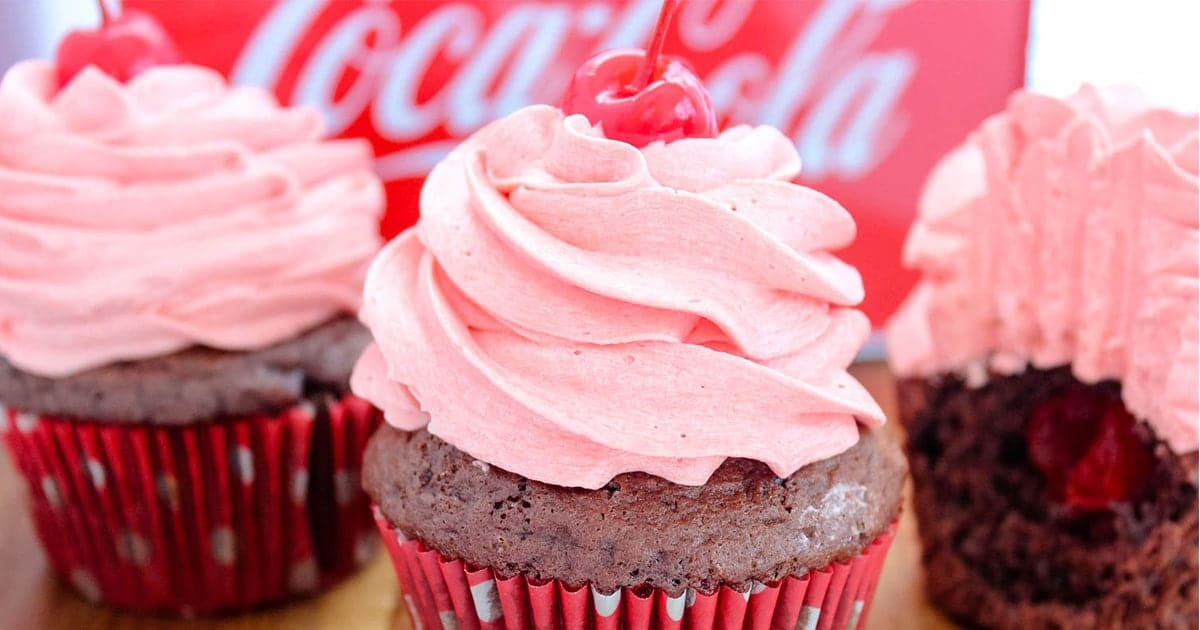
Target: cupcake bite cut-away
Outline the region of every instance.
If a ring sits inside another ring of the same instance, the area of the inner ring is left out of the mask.
[[[1151,108],[1130,91],[1085,89],[1065,101],[1028,93],[1014,94],[1006,111],[989,119],[935,169],[923,194],[919,216],[905,247],[906,263],[923,271],[923,279],[889,325],[889,357],[899,377],[930,595],[952,615],[972,623],[1009,628],[1048,627],[1196,627],[1197,619],[1197,162],[1197,117]]]

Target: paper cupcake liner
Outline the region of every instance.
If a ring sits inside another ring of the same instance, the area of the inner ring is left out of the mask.
[[[403,595],[417,629],[507,630],[542,629],[571,630],[598,630],[739,629],[836,630],[863,628],[884,561],[895,532],[896,521],[856,557],[803,575],[765,584],[756,582],[744,593],[723,586],[711,595],[689,591],[672,598],[662,589],[623,589],[607,595],[587,586],[573,588],[558,581],[540,582],[519,575],[508,578],[499,577],[489,568],[478,569],[445,557],[394,529],[375,506],[374,516],[397,572]]]
[[[313,592],[348,574],[370,557],[374,542],[368,500],[358,484],[365,443],[381,418],[364,400],[348,397],[307,400],[279,414],[178,426],[88,422],[40,416],[0,407],[0,429],[15,466],[27,478],[34,525],[52,567],[85,598],[123,608],[190,615],[241,609]]]

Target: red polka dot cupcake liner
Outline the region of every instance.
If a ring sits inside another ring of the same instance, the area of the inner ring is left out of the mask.
[[[393,529],[376,507],[375,518],[397,572],[402,592],[416,628],[458,628],[462,630],[515,630],[553,628],[557,630],[664,630],[755,629],[836,630],[864,628],[885,557],[895,533],[896,522],[853,559],[768,584],[756,583],[744,593],[724,586],[710,595],[689,590],[675,597],[660,589],[623,589],[606,595],[588,586],[572,587],[557,581],[540,582],[523,576],[501,577],[488,568],[478,569],[448,558]]]
[[[281,413],[177,426],[101,423],[40,416],[0,407],[0,429],[14,464],[27,480],[33,521],[50,565],[86,599],[128,609],[190,615],[238,610],[309,594],[330,585],[368,560],[375,546],[368,501],[358,482],[366,440],[380,422],[380,414],[361,398],[311,398]]]

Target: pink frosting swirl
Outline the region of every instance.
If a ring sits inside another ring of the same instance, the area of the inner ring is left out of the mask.
[[[863,298],[858,272],[824,251],[848,244],[856,234],[853,220],[841,206],[819,193],[787,182],[800,168],[792,143],[775,129],[738,127],[714,139],[689,139],[639,148],[603,137],[585,118],[534,105],[493,123],[468,139],[431,173],[421,194],[421,221],[383,249],[368,273],[362,317],[376,338],[357,365],[351,386],[383,409],[392,424],[408,431],[422,427],[475,457],[537,481],[598,489],[618,473],[641,470],[682,484],[701,485],[727,456],[759,459],[783,477],[808,463],[843,452],[857,441],[856,417],[874,425],[885,422],[881,409],[846,370],[870,330],[864,314],[849,307]]]
[[[965,370],[978,382],[988,369],[1002,374],[1069,364],[1085,383],[1114,378],[1122,381],[1124,401],[1131,412],[1151,423],[1158,435],[1180,453],[1197,449],[1198,242],[1197,117],[1148,107],[1135,92],[1084,88],[1066,102],[1022,91],[1013,96],[1006,111],[991,118],[935,168],[922,195],[918,219],[905,243],[905,265],[923,270],[924,277],[889,325],[889,358],[901,376]]]
[[[231,350],[254,349],[284,340],[339,313],[356,311],[367,264],[380,245],[376,225],[383,208],[382,187],[372,173],[370,147],[354,141],[322,142],[323,126],[314,109],[282,109],[266,91],[229,87],[217,73],[194,65],[153,68],[124,85],[89,67],[60,91],[51,64],[27,61],[12,68],[0,84],[0,353],[22,370],[54,377],[121,360],[161,355],[196,344]]]

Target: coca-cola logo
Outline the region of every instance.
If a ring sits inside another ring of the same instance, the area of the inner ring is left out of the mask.
[[[302,59],[297,59],[297,45],[337,0],[281,0],[268,11],[245,44],[231,72],[234,81],[277,89],[283,70],[295,64],[299,69],[287,101],[315,106],[324,113],[332,133],[341,133],[365,120],[384,143],[376,167],[386,181],[423,176],[459,139],[492,120],[533,102],[557,102],[577,63],[596,50],[640,45],[654,25],[660,0],[569,2],[504,2],[502,12],[489,12],[478,2],[447,2],[406,23],[392,3],[364,2],[341,14]],[[810,10],[808,19],[770,36],[788,38],[782,54],[773,59],[756,50],[752,40],[700,69],[722,121],[766,123],[784,129],[795,141],[804,161],[806,178],[860,179],[892,151],[904,133],[908,116],[897,108],[916,71],[916,56],[907,49],[874,50],[870,48],[901,0],[826,0]],[[756,8],[754,0],[690,0],[678,14],[677,26],[684,57],[711,56],[740,39],[765,36],[747,31],[747,19]]]

